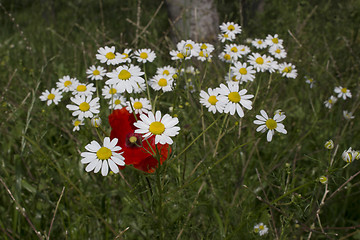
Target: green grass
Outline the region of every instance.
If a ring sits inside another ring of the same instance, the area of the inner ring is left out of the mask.
[[[169,39],[170,26],[165,6],[161,8],[146,32],[135,46],[136,29],[137,1],[77,1],[3,1],[1,9],[0,66],[1,149],[0,165],[0,233],[1,239],[35,239],[48,236],[51,227],[51,239],[157,239],[254,239],[261,238],[252,232],[255,223],[264,222],[269,228],[269,233],[262,238],[271,239],[360,239],[358,203],[360,199],[359,176],[349,179],[359,171],[359,162],[355,161],[346,167],[340,153],[351,147],[359,149],[359,109],[360,1],[341,1],[265,1],[264,12],[244,12],[244,24],[241,42],[248,38],[264,38],[269,34],[278,33],[283,40],[288,55],[285,61],[293,63],[298,71],[297,79],[286,79],[274,74],[269,86],[269,74],[262,74],[248,87],[249,93],[257,95],[251,111],[246,111],[243,119],[222,114],[201,113],[198,94],[190,94],[183,89],[184,77],[180,78],[176,98],[171,94],[163,94],[156,109],[166,113],[172,102],[176,101],[175,112],[179,117],[181,132],[174,140],[172,156],[153,174],[144,174],[130,167],[121,171],[122,175],[103,177],[99,174],[85,173],[80,154],[89,142],[98,139],[94,129],[86,128],[79,132],[72,132],[70,112],[65,107],[69,101],[64,97],[60,105],[48,107],[38,98],[45,89],[51,89],[62,76],[69,75],[84,81],[86,77],[85,70],[96,62],[95,53],[100,46],[114,45],[118,48],[151,48],[158,54],[155,62],[147,66],[147,73],[151,78],[157,67],[176,63],[171,61],[168,52],[175,47]],[[288,135],[276,134],[269,144],[264,134],[257,133],[253,120],[262,108],[271,113],[280,107],[288,117],[283,121]],[[196,65],[202,72],[192,80],[199,81],[207,71],[201,89],[214,88],[221,84],[228,69],[214,54],[213,62],[205,68],[205,63]],[[232,21],[240,23],[239,2],[250,5],[252,1],[218,1],[220,21]],[[333,88],[340,85],[349,88],[354,96],[349,100],[339,100],[331,110],[325,108],[323,102],[334,94]],[[149,22],[161,1],[142,1],[140,26],[144,26]],[[326,187],[317,180],[322,175],[329,175],[328,193],[319,213],[324,234],[316,217]],[[355,119],[348,121],[343,118],[342,110],[353,110]],[[337,151],[324,149],[324,143],[330,139],[334,140]],[[107,120],[108,111],[101,112],[104,129],[111,130]],[[315,87],[310,89],[303,76],[313,77],[316,81]],[[225,134],[219,139],[217,154],[213,154],[220,131]],[[216,44],[217,53],[221,52],[221,46]],[[329,164],[332,157],[335,161],[329,169]]]

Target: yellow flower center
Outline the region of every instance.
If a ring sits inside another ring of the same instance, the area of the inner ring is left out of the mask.
[[[203,45],[199,48],[203,49],[207,49],[207,45],[205,44],[201,44]]]
[[[243,48],[239,51],[245,51],[245,48]]]
[[[167,80],[165,78],[161,78],[158,82],[158,85],[162,87],[168,86],[167,85]]]
[[[82,121],[77,120],[74,122],[74,126],[79,126],[81,122]]]
[[[280,49],[276,49],[275,52],[275,53],[279,53],[278,54],[282,51]]]
[[[341,91],[342,93],[346,93],[347,92],[347,88],[342,88]]]
[[[126,53],[122,53],[123,56],[122,59],[125,59],[129,57],[130,56]]]
[[[247,74],[247,72],[246,68],[240,68],[239,71],[240,74],[245,75]]]
[[[263,65],[264,61],[262,57],[259,57],[256,59],[256,63],[261,65],[262,63]]]
[[[230,31],[236,30],[234,29],[236,28],[232,25],[230,25],[226,28]]]
[[[128,80],[131,76],[130,72],[124,69],[123,70],[122,69],[118,75],[118,78],[122,80]]]
[[[148,54],[146,52],[142,52],[140,55],[140,58],[145,59],[149,58],[148,57]]]
[[[327,181],[327,177],[323,176],[322,175],[319,179],[320,182],[322,183],[326,183]]]
[[[277,122],[274,120],[270,118],[265,122],[265,123],[268,129],[271,130],[275,129],[277,126]]]
[[[274,38],[273,37],[272,42],[276,44],[279,42],[278,39],[279,38]]]
[[[262,225],[260,225],[259,228],[260,230],[264,230],[264,226]]]
[[[216,101],[217,103],[218,101],[216,97],[216,96],[213,95],[209,97],[208,102],[212,105],[216,105]]]
[[[230,79],[233,80],[231,81],[238,82],[238,79],[236,79],[236,76],[234,76]]]
[[[292,68],[290,67],[286,67],[281,71],[283,72],[290,73],[292,70]]]
[[[53,100],[55,97],[55,95],[51,93],[50,93],[47,98],[49,99],[47,100]]]
[[[90,109],[90,105],[86,102],[84,102],[79,105],[79,109],[84,112],[88,111]]]
[[[135,109],[141,109],[143,106],[141,102],[138,101],[134,103],[133,106]]]
[[[187,48],[193,49],[193,47],[190,43],[184,46]]]
[[[259,232],[259,228],[254,228],[254,232],[257,233]]]
[[[73,84],[72,83],[70,80],[68,80],[64,82],[64,86],[67,87]]]
[[[96,70],[93,71],[93,75],[95,75],[95,76],[100,74],[100,71],[96,69]]]
[[[231,58],[232,57],[228,54],[225,54],[224,57],[225,60],[230,60]]]
[[[229,36],[229,35],[225,33],[223,36],[225,37],[223,38],[228,38]]]
[[[78,85],[76,90],[79,92],[83,92],[87,90],[86,85]]]
[[[171,73],[167,70],[164,70],[163,73],[163,75],[169,75]]]
[[[121,101],[118,99],[117,98],[114,102],[115,105],[117,105],[121,104]]]
[[[112,151],[109,148],[105,147],[101,147],[97,152],[96,154],[98,158],[98,159],[103,160],[109,159],[112,155]]]
[[[181,59],[185,58],[184,57],[184,56],[180,51],[178,54],[177,52],[177,57]]]
[[[111,52],[108,52],[105,56],[106,58],[110,60],[115,58],[115,54]]]
[[[260,40],[258,40],[258,42],[257,42],[260,46],[263,42]]]
[[[132,136],[129,138],[129,142],[134,144],[135,143],[137,142],[137,137],[136,136]]]
[[[329,99],[328,102],[330,104],[332,104],[333,100],[332,102],[332,99]]]
[[[155,121],[150,124],[149,131],[154,134],[156,135],[160,135],[161,134],[165,131],[165,127],[163,123]]]
[[[231,102],[236,103],[240,102],[241,98],[241,97],[238,92],[232,92],[228,94],[228,98]]]
[[[235,47],[232,47],[231,50],[233,52],[237,52],[239,50]]]
[[[117,90],[114,88],[110,88],[109,93],[109,94],[113,94],[112,95],[117,93]]]

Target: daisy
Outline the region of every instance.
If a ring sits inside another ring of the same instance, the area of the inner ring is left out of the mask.
[[[251,51],[249,47],[244,45],[238,45],[239,53],[239,54],[243,56],[249,54]]]
[[[171,59],[172,60],[182,60],[186,59],[184,60],[190,59],[190,56],[186,56],[181,52],[177,50],[172,50],[170,51]]]
[[[232,22],[228,22],[226,23],[222,23],[220,26],[220,28],[221,32],[229,34],[233,34],[235,36],[236,34],[240,34],[242,30],[241,31],[241,26],[239,26],[239,25]]]
[[[239,45],[235,44],[228,44],[226,45],[225,46],[225,52],[229,54],[234,61],[237,61],[239,57],[240,59],[242,56],[242,54],[240,54],[240,50]]]
[[[200,43],[199,46],[200,46],[200,50],[206,50],[209,54],[215,50],[213,49],[215,49],[213,45],[208,43]]]
[[[106,63],[108,65],[116,65],[120,63],[120,62],[119,58],[116,58],[115,51],[115,46],[110,47],[110,48],[107,46],[103,47],[105,48],[101,47],[98,49],[98,53],[100,54],[96,54],[96,58],[102,63]]]
[[[224,78],[227,84],[241,84],[242,82],[237,79],[233,72],[234,71],[231,71],[227,73]]]
[[[102,121],[100,117],[98,116],[94,116],[91,120],[91,122],[90,120],[92,126],[96,128],[99,128],[97,127],[101,126]]]
[[[196,91],[195,86],[191,80],[192,79],[188,79],[186,82],[186,86],[185,84],[184,89],[189,91],[190,93],[194,93]]]
[[[126,91],[129,93],[132,93],[134,89],[138,87],[137,83],[141,84],[145,82],[145,80],[140,76],[144,75],[144,72],[141,72],[140,68],[131,64],[130,66],[120,66],[116,68],[116,69],[109,73],[107,73],[107,77],[111,78],[105,82],[109,85],[116,84],[118,84],[120,94]]]
[[[200,46],[198,44],[191,40],[181,40],[177,45],[177,50],[178,50],[185,56],[190,58],[192,56],[196,55],[197,51],[198,53],[199,51]]]
[[[225,52],[221,52],[218,57],[219,57],[219,59],[225,62],[230,63],[232,62],[232,59],[230,54]]]
[[[311,88],[313,87],[315,83],[314,79],[309,77],[305,76],[306,81],[305,82],[310,85],[310,89]]]
[[[333,96],[332,95],[329,99],[324,102],[325,106],[330,109],[331,109],[333,105],[337,102],[337,98]]]
[[[122,52],[124,53],[119,53],[117,56],[117,57],[120,61],[120,63],[131,63],[130,52],[131,54],[132,49],[126,49]]]
[[[148,138],[155,135],[155,144],[159,143],[162,144],[168,144],[172,145],[173,141],[170,137],[176,136],[179,132],[181,127],[175,126],[179,123],[178,118],[172,117],[168,114],[161,116],[161,111],[156,111],[155,116],[150,110],[147,117],[144,113],[140,115],[140,120],[134,123],[134,126],[139,128],[135,130],[135,133],[144,134],[142,138]]]
[[[260,236],[264,235],[268,233],[268,228],[265,224],[261,223],[257,224],[254,227],[254,232],[259,234]]]
[[[60,90],[58,89],[52,88],[50,92],[47,90],[44,91],[40,97],[40,100],[43,101],[47,101],[47,102],[48,107],[51,103],[54,103],[56,106],[59,103],[63,96],[62,95]]]
[[[287,53],[284,48],[282,48],[278,46],[271,46],[269,49],[269,53],[273,56],[278,59],[281,59],[286,58],[287,54]]]
[[[102,96],[104,96],[104,99],[110,99],[114,97],[114,95],[118,94],[120,90],[119,89],[118,85],[111,85],[109,86],[107,85],[106,84],[102,90]]]
[[[134,52],[135,58],[136,58],[138,62],[146,63],[147,62],[153,62],[153,61],[156,57],[156,56],[155,52],[150,49],[140,49]]]
[[[78,83],[75,87],[73,91],[72,92],[73,95],[86,96],[92,96],[96,89],[93,85],[95,85],[92,83],[88,84]]]
[[[276,46],[274,47],[282,48],[283,46],[282,47],[283,40],[278,38],[278,34],[276,34],[273,36],[269,34],[266,38],[265,41],[266,44],[271,47]]]
[[[288,134],[287,133],[284,126],[281,122],[287,117],[284,115],[275,114],[274,118],[269,118],[267,114],[264,110],[260,110],[261,115],[256,115],[257,120],[254,120],[253,124],[257,124],[260,125],[256,130],[257,132],[262,131],[260,132],[265,132],[267,128],[269,130],[267,134],[267,141],[270,143],[274,134],[274,130],[284,134]]]
[[[329,139],[331,140],[326,141],[324,145],[324,147],[330,150],[334,148],[334,144],[333,140]]]
[[[214,89],[208,88],[208,91],[206,92],[202,90],[201,89],[200,96],[200,103],[206,107],[207,107],[209,112],[213,112],[213,114],[215,114],[217,110],[220,113],[222,113],[224,109],[224,102],[219,101],[218,99],[219,93],[218,94],[218,89]]]
[[[335,87],[334,92],[338,94],[338,98],[343,98],[345,100],[347,97],[350,98],[352,97],[352,95],[349,89],[341,87],[340,85],[339,87]]]
[[[137,114],[147,113],[152,110],[151,104],[149,100],[145,98],[143,98],[137,99],[139,98],[133,99],[135,98],[130,97],[130,101],[127,102],[127,106],[126,108],[130,114],[131,113],[132,113],[134,109],[136,115]]]
[[[141,93],[145,91],[146,90],[146,86],[145,82],[143,83],[137,83],[136,87],[134,89],[134,93]]]
[[[119,94],[115,94],[109,101],[109,109],[114,109],[112,110],[119,109],[120,109],[126,106],[127,106],[126,100],[123,96]]]
[[[72,116],[78,116],[78,119],[83,120],[81,119],[87,118],[91,118],[95,115],[93,114],[97,114],[101,111],[99,111],[100,106],[98,97],[92,99],[92,96],[81,96],[75,95],[75,97],[70,98],[71,101],[77,105],[68,104],[66,107],[70,110],[73,111]]]
[[[244,112],[242,108],[240,107],[242,106],[247,109],[250,110],[252,109],[252,103],[249,99],[253,98],[255,96],[253,95],[245,95],[247,92],[246,88],[239,91],[239,85],[237,84],[228,84],[228,86],[224,85],[225,84],[220,84],[219,95],[220,93],[219,100],[220,101],[225,102],[224,111],[224,113],[229,113],[232,115],[234,115],[236,111],[240,118],[244,117]]]
[[[222,34],[218,34],[218,38],[220,42],[221,41],[223,43],[226,41],[233,41],[235,38],[235,34],[231,34],[223,33]]]
[[[256,39],[258,38],[254,39],[251,43],[255,48],[259,49],[263,49],[267,47],[267,45],[265,41],[261,39]]]
[[[343,115],[346,120],[350,120],[356,118],[354,117],[352,112],[347,112],[349,111],[345,110],[343,111]]]
[[[170,66],[169,64],[168,66],[157,68],[156,74],[159,75],[173,76],[176,72],[176,69],[175,68]]]
[[[83,125],[84,125],[83,119],[79,120],[81,119],[76,119],[72,121],[73,127],[74,125],[73,131],[78,131],[80,130],[80,126]]]
[[[280,64],[279,65],[279,70],[283,77],[291,78],[295,79],[297,76],[297,70],[296,70],[294,65],[290,63],[282,63]]]
[[[251,53],[253,54],[249,56],[248,62],[255,68],[257,72],[264,72],[269,69],[269,61],[267,61],[267,56],[265,55],[261,55],[258,53]]]
[[[96,173],[100,171],[103,176],[107,176],[110,168],[111,172],[118,173],[119,171],[119,166],[125,166],[124,158],[120,152],[121,148],[120,146],[116,146],[118,139],[114,138],[110,141],[110,137],[105,137],[103,145],[102,147],[98,142],[94,141],[84,147],[89,152],[82,152],[81,155],[82,158],[81,163],[88,164],[85,169],[88,172],[94,171]]]
[[[173,79],[172,77],[164,75],[155,75],[150,81],[150,83],[149,83],[152,88],[157,91],[160,90],[161,90],[164,92],[172,91]]]
[[[188,66],[185,70],[183,67],[180,71],[180,74],[183,75],[183,73],[190,74],[194,75],[194,76],[200,73],[200,71],[193,66]]]
[[[240,81],[241,82],[253,81],[254,80],[256,71],[254,70],[252,66],[247,66],[247,64],[246,63],[236,62],[233,64],[235,65],[230,68],[233,74],[235,75],[236,79]]]
[[[86,69],[87,78],[90,78],[92,80],[103,80],[103,78],[106,74],[106,71],[104,67],[100,66],[91,65],[87,71]]]
[[[76,86],[78,82],[79,81],[75,78],[71,78],[71,77],[67,75],[68,76],[64,76],[61,78],[59,80],[56,84],[58,89],[63,92],[66,92],[73,91],[75,85]]]
[[[201,50],[197,55],[197,59],[201,61],[211,61],[212,56],[208,50]]]
[[[268,69],[266,70],[270,73],[272,73],[278,71],[279,67],[279,66],[278,62],[274,60],[275,59],[269,56],[267,56],[265,60],[265,61],[268,65]]]

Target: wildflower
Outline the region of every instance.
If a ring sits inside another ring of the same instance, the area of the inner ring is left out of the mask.
[[[259,49],[263,49],[267,47],[267,45],[265,41],[261,39],[256,39],[258,38],[254,39],[251,43],[255,48]]]
[[[310,88],[314,88],[313,87],[315,83],[314,79],[309,77],[305,76],[306,81],[305,82],[310,85]]]
[[[254,232],[260,235],[260,236],[264,235],[268,233],[268,228],[265,224],[261,223],[257,224],[254,227]]]
[[[345,162],[350,163],[354,160],[354,154],[352,149],[351,146],[348,150],[344,150],[344,152],[342,154],[342,158]]]
[[[295,79],[297,76],[297,70],[296,70],[294,65],[290,63],[282,63],[280,64],[279,65],[279,70],[283,77],[291,78]]]
[[[132,50],[130,49],[124,49],[123,53],[120,53],[118,56],[118,60],[119,58],[120,63],[131,63],[131,61],[130,54]]]
[[[212,55],[211,55],[209,50],[203,49],[201,50],[197,53],[197,59],[200,61],[210,61],[212,57]]]
[[[172,77],[176,72],[176,69],[175,68],[170,66],[169,64],[168,66],[157,68],[156,74],[159,75],[164,75]]]
[[[200,71],[193,66],[190,66],[185,69],[183,67],[180,71],[181,76],[184,72],[187,74],[191,74],[195,76],[195,75],[200,73]]]
[[[183,56],[185,55],[181,52],[177,50],[172,50],[170,51],[171,59],[172,60],[182,60],[186,59],[184,60],[190,59],[191,55],[187,56]]]
[[[265,42],[268,46],[273,47],[283,48],[282,44],[283,42],[283,40],[278,38],[278,34],[276,34],[273,36],[269,34],[266,38],[265,41]]]
[[[247,66],[247,63],[235,62],[233,67],[231,67],[231,69],[237,80],[238,80],[241,82],[253,81],[255,79],[255,75],[256,71],[255,70],[254,71],[252,66]]]
[[[73,95],[84,96],[92,96],[93,94],[96,90],[96,89],[93,85],[95,84],[91,83],[90,84],[76,83],[78,84],[74,85],[74,88],[72,92]]]
[[[221,33],[223,34],[218,34],[218,38],[220,42],[221,41],[223,43],[226,41],[233,41],[235,39],[235,35],[233,34]]]
[[[117,145],[122,148],[124,160],[126,165],[132,165],[136,168],[142,171],[149,172],[153,172],[159,164],[158,160],[153,156],[157,148],[160,156],[160,165],[166,160],[168,155],[172,151],[168,144],[163,145],[161,144],[155,144],[155,136],[150,137],[146,140],[143,139],[141,134],[135,133],[136,128],[135,128],[134,124],[136,121],[134,115],[129,112],[124,108],[112,111],[114,112],[109,116],[109,122],[112,129],[110,136],[111,139],[115,138],[119,139]]]
[[[238,45],[239,53],[239,54],[243,56],[249,54],[251,51],[249,47],[244,45]]]
[[[200,43],[199,46],[200,46],[200,50],[204,50],[208,52],[209,54],[213,52],[215,48],[214,47],[212,44],[206,43]]]
[[[121,147],[117,146],[118,140],[117,138],[113,138],[110,142],[110,137],[105,137],[103,145],[102,147],[98,142],[94,141],[84,147],[89,152],[82,152],[81,155],[82,158],[81,163],[88,164],[85,169],[87,172],[94,171],[96,173],[100,171],[103,176],[107,176],[110,168],[111,172],[118,173],[119,171],[119,166],[125,166],[124,157],[119,152],[121,149]]]
[[[148,113],[152,108],[149,100],[145,98],[143,98],[137,99],[139,98],[133,99],[135,98],[130,97],[130,101],[127,102],[127,106],[126,109],[131,113],[132,113],[134,109],[135,113],[136,114]]]
[[[135,88],[134,89],[134,93],[141,93],[145,91],[146,90],[146,86],[145,82],[141,83],[137,83]]]
[[[142,49],[135,51],[134,54],[138,62],[146,63],[147,62],[153,62],[153,61],[156,57],[156,56],[155,52],[150,49]]]
[[[171,76],[161,75],[155,75],[150,81],[150,83],[149,83],[152,88],[157,91],[161,90],[164,92],[172,91],[173,79]]]
[[[343,111],[343,115],[346,120],[350,120],[356,118],[354,117],[352,112],[347,112],[349,111],[345,110]]]
[[[76,119],[72,121],[73,127],[74,125],[73,131],[78,131],[80,130],[80,126],[83,125],[84,125],[83,119],[79,120],[81,119]]]
[[[114,95],[119,94],[119,90],[120,92],[118,85],[105,85],[102,90],[102,95],[104,98],[105,99],[110,99],[114,97]]]
[[[226,33],[230,35],[230,34],[237,35],[235,34],[240,34],[242,30],[241,28],[242,27],[237,24],[233,22],[229,22],[225,23],[222,23],[220,26],[220,28],[221,32]]]
[[[278,115],[284,115],[285,113],[286,112],[282,111],[282,109],[278,109],[274,111],[274,115],[280,114]]]
[[[232,58],[230,54],[225,52],[221,52],[218,57],[219,57],[220,60],[228,63],[231,63],[233,59]]]
[[[265,132],[267,128],[268,130],[267,137],[267,141],[270,143],[274,134],[274,130],[287,135],[287,131],[285,129],[284,125],[280,122],[284,120],[286,117],[283,113],[283,115],[276,114],[273,118],[269,118],[267,114],[264,110],[260,110],[261,115],[256,115],[257,120],[254,120],[254,124],[256,124],[260,125],[256,130],[257,132],[262,131],[260,132]]]
[[[360,158],[360,152],[358,150],[354,150],[352,151],[353,157],[354,159],[359,160]]]
[[[59,103],[63,96],[62,95],[59,89],[52,88],[49,93],[49,91],[47,90],[44,91],[40,97],[41,102],[42,101],[46,101],[48,106],[52,103],[54,103],[56,106]]]
[[[66,92],[73,91],[75,85],[76,86],[78,84],[78,80],[75,78],[71,78],[71,77],[67,75],[68,76],[64,76],[61,78],[59,80],[56,84],[58,89],[63,92]]]
[[[352,95],[349,89],[341,87],[340,85],[339,87],[335,87],[334,92],[338,94],[337,98],[338,97],[339,98],[343,98],[345,100],[347,98],[351,98],[352,96]]]
[[[324,101],[325,107],[329,108],[330,109],[331,109],[333,105],[337,102],[337,98],[333,96],[331,96],[328,100]]]
[[[240,82],[238,78],[237,80],[235,73],[234,75],[233,71],[231,71],[227,73],[224,77],[224,78],[228,85],[229,84],[239,84],[243,83],[241,80]]]
[[[200,46],[193,41],[191,40],[182,40],[178,43],[177,44],[177,50],[179,50],[185,57],[192,58],[190,57],[196,55],[197,51],[198,53],[199,51]]]
[[[122,93],[126,91],[131,94],[135,88],[139,88],[137,84],[141,84],[145,82],[145,80],[140,76],[144,75],[144,72],[141,72],[140,68],[131,64],[130,66],[120,66],[116,68],[116,69],[109,73],[107,73],[107,77],[111,78],[105,82],[109,85],[116,84],[118,85],[119,92]]]
[[[267,67],[267,71],[270,73],[276,72],[279,68],[278,62],[274,60],[271,56],[267,56],[265,60],[265,62],[266,62],[268,66]]]
[[[334,148],[334,144],[333,140],[329,139],[331,140],[326,141],[324,145],[325,148],[330,150]]]
[[[232,60],[236,61],[243,56],[242,55],[240,52],[240,50],[239,45],[235,44],[228,44],[226,45],[225,46],[225,53],[229,54],[230,55]]]
[[[244,116],[244,112],[242,108],[240,107],[242,106],[247,109],[250,110],[252,109],[252,103],[249,99],[253,98],[255,96],[253,95],[245,95],[247,92],[246,88],[239,91],[239,85],[235,84],[228,84],[228,86],[224,85],[225,84],[220,84],[219,95],[220,93],[219,100],[220,101],[225,102],[224,111],[224,113],[229,113],[232,115],[234,115],[236,111],[240,118]]]
[[[326,184],[328,182],[328,178],[325,176],[320,176],[319,178],[319,182],[323,184]]]
[[[120,62],[119,58],[116,57],[115,52],[115,46],[110,47],[110,48],[107,46],[103,47],[105,48],[101,47],[98,50],[98,54],[96,54],[96,58],[102,63],[106,63],[108,65],[116,65],[120,63]]]
[[[194,93],[196,90],[194,85],[192,81],[190,80],[192,79],[188,79],[186,85],[185,84],[184,89],[189,91],[190,93]]]
[[[106,71],[104,67],[100,66],[91,65],[87,71],[86,69],[87,78],[90,78],[92,80],[103,80],[103,78],[106,74]]]
[[[224,102],[219,101],[218,99],[219,93],[218,94],[218,89],[214,89],[208,88],[208,91],[206,92],[202,90],[201,89],[200,96],[200,103],[207,107],[209,112],[213,112],[213,114],[215,114],[217,110],[220,113],[222,113],[224,108]]]
[[[120,109],[126,106],[127,105],[125,97],[124,97],[120,94],[115,94],[109,101],[109,109]]]
[[[275,57],[275,58],[280,59],[286,58],[287,54],[287,53],[284,48],[282,48],[278,46],[271,46],[269,49],[269,53]]]
[[[251,53],[253,54],[249,56],[248,62],[255,68],[257,72],[265,72],[269,67],[269,62],[265,60],[267,60],[267,56],[265,55],[261,55],[258,53]]]
[[[173,137],[177,135],[181,127],[175,126],[179,123],[178,118],[173,118],[168,114],[161,116],[161,111],[156,111],[155,116],[152,112],[148,112],[148,115],[142,114],[140,115],[140,119],[133,125],[139,129],[135,129],[135,133],[145,134],[143,136],[145,139],[154,135],[155,137],[155,144],[159,143],[162,144],[168,144],[172,145],[173,141],[170,137]]]
[[[99,113],[100,104],[99,103],[99,98],[95,97],[97,98],[92,99],[92,96],[79,96],[75,95],[77,96],[71,98],[71,101],[77,105],[68,104],[66,107],[70,110],[73,111],[72,116],[78,116],[78,119],[83,120],[81,119],[88,118],[92,118],[94,115]]]
[[[98,128],[101,124],[102,122],[100,117],[98,116],[96,116],[91,119],[91,124],[93,127]]]

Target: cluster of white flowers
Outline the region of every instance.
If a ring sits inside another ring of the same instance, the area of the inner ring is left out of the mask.
[[[334,88],[334,92],[336,96],[330,96],[328,100],[324,101],[324,106],[330,109],[331,109],[338,100],[341,99],[346,100],[352,97],[351,91],[347,88],[340,86]],[[350,120],[356,118],[354,117],[352,112],[347,110],[343,110],[343,116],[346,120]]]
[[[342,154],[342,158],[345,162],[350,163],[354,161],[352,160],[359,160],[360,158],[360,152],[358,150],[354,150],[350,147],[348,150],[344,150]]]
[[[253,231],[257,234],[260,234],[258,235],[262,236],[268,233],[268,229],[269,230],[267,226],[261,222],[262,223],[255,224]]]
[[[187,60],[192,58],[193,57],[201,61],[210,61],[212,57],[211,53],[213,52],[214,48],[215,47],[211,44],[207,43],[195,43],[194,41],[190,40],[183,40],[178,43],[177,44],[177,48],[176,50],[172,50],[170,51],[171,59],[174,60]]]

